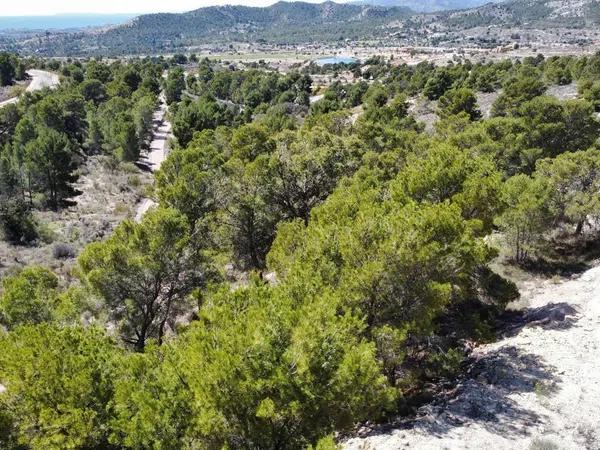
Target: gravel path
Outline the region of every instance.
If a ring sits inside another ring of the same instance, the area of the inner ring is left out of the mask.
[[[168,154],[169,148],[169,140],[173,137],[171,124],[166,117],[168,110],[164,96],[161,93],[160,100],[160,104],[153,117],[154,127],[153,139],[150,145],[150,149],[145,157],[141,158],[139,162],[148,167],[151,172],[157,171],[160,167]],[[136,210],[135,220],[139,222],[148,210],[156,206],[156,202],[148,198],[143,198]]]
[[[387,450],[406,448],[439,450],[444,449],[566,449],[600,449],[600,282],[600,266],[596,266],[575,279],[559,282],[531,282],[523,291],[523,299],[529,306],[509,325],[504,338],[495,343],[478,347],[474,353],[475,361],[465,380],[461,381],[450,399],[422,407],[417,418],[410,424],[392,431],[373,432],[369,435],[348,440],[343,444],[346,450],[382,449]]]

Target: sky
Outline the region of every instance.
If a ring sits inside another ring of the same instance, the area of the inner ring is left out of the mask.
[[[123,13],[178,12],[188,11],[211,5],[222,4],[243,4],[251,6],[268,6],[277,0],[86,0],[28,0],[24,1],[0,0],[0,16],[34,16],[73,13]],[[315,2],[318,0],[307,0]]]

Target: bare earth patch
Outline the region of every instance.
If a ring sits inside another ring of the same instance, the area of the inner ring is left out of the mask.
[[[488,93],[478,92],[477,95],[477,104],[483,118],[489,118],[491,114],[491,110],[494,103],[501,93],[501,89],[497,91]]]
[[[422,97],[417,97],[408,99],[409,106],[408,112],[419,122],[424,123],[426,132],[430,133],[434,133],[434,125],[439,119],[435,111],[437,106],[437,101],[432,101]]]
[[[562,101],[570,100],[574,99],[578,97],[578,92],[576,83],[571,83],[566,85],[556,85],[550,86],[547,90],[547,95],[553,96]]]

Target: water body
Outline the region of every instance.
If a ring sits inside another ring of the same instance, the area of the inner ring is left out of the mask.
[[[319,66],[339,64],[350,64],[358,62],[354,57],[346,56],[334,56],[330,57],[326,57],[318,59],[314,61]]]
[[[136,14],[59,14],[48,16],[8,16],[0,17],[0,30],[59,30],[74,29],[90,27],[98,27],[110,25],[117,25],[125,23],[138,15]]]

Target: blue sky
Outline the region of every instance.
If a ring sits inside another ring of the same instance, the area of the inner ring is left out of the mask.
[[[47,15],[69,13],[135,13],[158,12],[178,12],[187,11],[210,5],[235,3],[256,6],[267,6],[276,0],[86,0],[28,0],[24,1],[0,0],[3,4],[0,8],[0,16],[41,15]],[[317,0],[307,0],[315,2]]]

